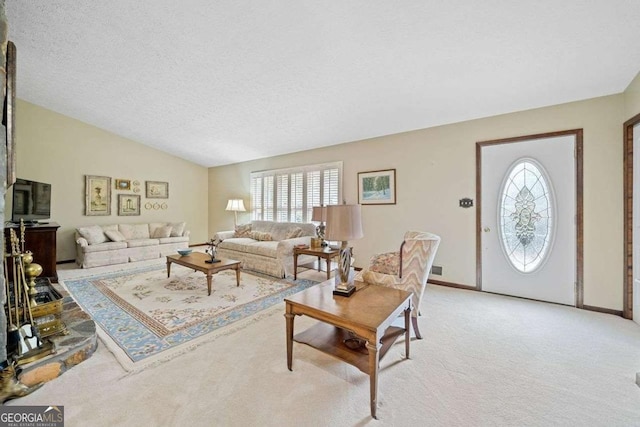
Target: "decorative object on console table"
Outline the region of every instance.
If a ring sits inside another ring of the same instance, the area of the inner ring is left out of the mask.
[[[205,251],[206,253],[210,255],[210,259],[205,261],[207,263],[211,264],[221,262],[219,261],[221,260],[216,258],[217,248],[217,244],[218,242],[214,239],[212,238],[208,243],[208,247]]]
[[[246,210],[244,206],[244,203],[242,199],[230,199],[225,209],[227,211],[233,211],[234,213],[234,227],[237,227],[237,212],[245,212]]]
[[[85,216],[107,216],[111,215],[111,177],[99,176],[85,175]]]
[[[325,241],[325,223],[327,215],[327,207],[321,205],[321,206],[317,207],[313,207],[312,212],[312,221],[321,223],[316,227],[316,231],[319,239],[321,240],[321,245],[319,245],[323,247],[328,245]]]
[[[348,241],[351,240],[362,238],[363,234],[361,220],[361,205],[333,205],[327,207],[327,220],[326,239],[333,241],[341,241],[340,255],[334,295],[349,296],[356,290],[351,275],[351,248],[347,247]]]
[[[358,172],[358,203],[364,205],[396,204],[396,198],[395,169],[363,172]]]
[[[41,223],[26,227],[24,233],[25,250],[33,253],[34,261],[42,266],[43,271],[40,277],[49,279],[56,284],[58,280],[56,266],[56,239],[57,229],[61,226],[53,221],[47,223]],[[20,225],[13,225],[5,227],[5,253],[11,253],[11,247],[9,238],[10,230],[18,230]],[[13,281],[12,271],[8,270],[6,277],[8,281]]]
[[[169,183],[167,182],[149,181],[145,181],[146,191],[146,198],[152,198],[165,199],[169,198]]]
[[[140,216],[140,195],[124,194],[118,194],[118,216]]]

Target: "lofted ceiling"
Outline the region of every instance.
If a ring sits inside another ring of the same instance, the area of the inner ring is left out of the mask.
[[[640,71],[640,1],[636,0],[486,0],[385,0],[309,1],[238,0],[232,1],[176,0],[47,0],[6,0],[9,37],[17,46],[17,97],[193,162],[210,167],[511,112],[620,93]]]

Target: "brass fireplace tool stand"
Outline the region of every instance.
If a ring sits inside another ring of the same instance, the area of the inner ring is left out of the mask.
[[[36,288],[36,279],[43,271],[41,266],[33,262],[33,254],[29,251],[25,251],[24,225],[21,220],[20,229],[21,237],[17,237],[15,230],[10,229],[11,254],[5,254],[4,259],[5,279],[7,302],[6,307],[8,324],[7,347],[7,355],[15,360],[18,365],[26,364],[56,352],[52,341],[42,341],[42,322],[38,323],[34,322],[34,310],[40,316],[43,308],[48,312],[52,311],[47,307],[43,307],[38,301],[38,292]],[[7,274],[11,266],[14,280],[11,284],[7,279]],[[39,320],[55,320],[55,315],[50,314]],[[64,327],[56,328],[56,332],[66,332]],[[59,302],[61,313],[61,298]]]

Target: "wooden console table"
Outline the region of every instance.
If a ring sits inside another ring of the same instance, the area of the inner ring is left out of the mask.
[[[57,283],[58,279],[56,265],[57,255],[56,246],[57,242],[56,235],[57,229],[61,226],[54,222],[49,222],[25,227],[25,250],[32,251],[34,258],[33,262],[42,266],[43,272],[40,277],[50,278],[51,282]],[[17,225],[6,226],[4,231],[5,235],[5,253],[11,253],[11,246],[9,238],[10,230],[13,229],[20,239],[20,227]],[[10,268],[6,275],[9,282],[13,282],[12,272]]]

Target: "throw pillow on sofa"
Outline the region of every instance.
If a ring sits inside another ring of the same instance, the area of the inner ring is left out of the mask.
[[[250,237],[255,240],[262,241],[272,241],[273,239],[271,234],[267,232],[252,231],[250,234]]]
[[[291,228],[287,233],[285,237],[285,239],[290,239],[300,237],[303,235],[303,230],[299,227],[293,227],[295,228]]]
[[[107,237],[105,235],[102,228],[96,225],[97,226],[82,227],[78,229],[78,233],[84,238],[85,238],[90,245],[95,244],[103,243],[107,241]]]
[[[232,237],[237,238],[251,238],[251,224],[247,224],[243,225],[240,225],[236,226],[234,236]]]
[[[122,234],[127,240],[148,239],[150,238],[149,233],[149,226],[146,224],[119,224],[119,230]]]
[[[109,239],[114,242],[118,242],[125,241],[126,239],[119,231],[115,230],[108,230],[103,233],[109,238],[107,239]]]
[[[168,237],[179,237],[183,236],[184,230],[186,226],[186,222],[180,222],[176,223],[170,223],[166,225],[171,227],[171,231],[170,236],[165,236]]]
[[[153,238],[166,238],[171,236],[172,234],[172,227],[170,226],[165,226],[161,227],[157,227],[151,236]]]

